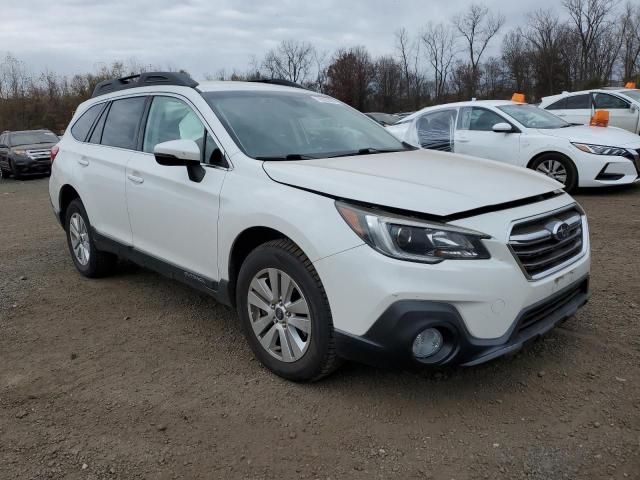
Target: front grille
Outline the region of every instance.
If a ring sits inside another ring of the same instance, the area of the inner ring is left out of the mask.
[[[585,280],[574,287],[552,298],[548,301],[534,307],[527,311],[521,319],[517,329],[520,332],[528,328],[549,317],[552,313],[566,305],[579,295],[588,293],[588,280]]]
[[[509,246],[526,274],[531,279],[537,279],[552,273],[577,260],[583,252],[584,238],[583,213],[575,206],[518,223],[512,228],[509,240]]]
[[[31,159],[41,161],[43,160],[50,161],[50,150],[48,149],[34,149],[32,150],[27,150],[27,154]]]

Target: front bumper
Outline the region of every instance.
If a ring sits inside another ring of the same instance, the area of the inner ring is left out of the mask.
[[[633,158],[619,156],[595,155],[579,151],[575,156],[574,160],[578,168],[579,184],[580,187],[591,187],[625,185],[637,182],[640,174],[640,161],[635,153]],[[636,151],[630,149],[630,154]]]
[[[347,359],[376,366],[416,367],[428,365],[451,365],[474,366],[520,350],[526,344],[532,342],[572,316],[589,300],[589,278],[585,277],[548,298],[522,311],[508,332],[496,339],[477,339],[470,334],[457,309],[452,304],[427,301],[400,301],[391,305],[363,336],[359,337],[340,331],[336,331],[336,342],[338,354]],[[413,357],[411,351],[413,340],[423,330],[430,327],[439,328],[444,338],[442,353],[422,361]]]
[[[28,158],[30,159],[24,159],[14,160],[13,163],[15,169],[15,173],[19,175],[37,175],[46,174],[51,171],[51,160],[37,160]]]

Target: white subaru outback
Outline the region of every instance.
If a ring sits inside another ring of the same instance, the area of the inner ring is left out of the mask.
[[[517,350],[565,320],[587,301],[590,258],[587,224],[584,212],[556,181],[528,170],[449,153],[418,150],[396,139],[376,122],[329,96],[271,83],[220,82],[199,85],[184,73],[148,73],[98,84],[92,98],[79,107],[64,138],[54,147],[50,197],[56,215],[65,229],[72,260],[80,273],[90,278],[110,274],[120,256],[189,284],[236,308],[249,343],[258,358],[276,374],[297,381],[318,379],[334,370],[342,357],[378,365],[418,366],[451,364],[474,365]]]

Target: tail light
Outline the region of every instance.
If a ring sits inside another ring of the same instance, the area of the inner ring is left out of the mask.
[[[51,149],[50,154],[50,158],[52,163],[53,163],[59,151],[59,147],[58,145],[54,145]]]

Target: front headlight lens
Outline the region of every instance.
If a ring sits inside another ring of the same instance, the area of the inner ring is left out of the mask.
[[[489,259],[490,255],[482,243],[481,239],[490,237],[481,233],[459,227],[400,216],[372,209],[352,205],[341,201],[336,201],[336,207],[345,221],[359,237],[373,248],[388,256],[399,259],[427,263],[438,263],[446,259]]]
[[[27,154],[27,151],[24,149],[12,149],[12,153],[17,154],[15,155],[23,156]]]
[[[597,145],[577,143],[572,143],[575,147],[584,152],[599,155],[622,156],[626,155],[628,153],[626,149],[617,147]]]

